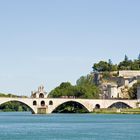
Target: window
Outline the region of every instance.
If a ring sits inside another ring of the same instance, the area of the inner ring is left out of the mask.
[[[44,98],[44,94],[42,93],[40,93],[39,96],[39,98]]]
[[[41,101],[41,106],[45,106],[45,101]]]
[[[37,101],[33,101],[33,104],[34,106],[37,105]]]
[[[53,105],[53,101],[49,101],[49,105]]]

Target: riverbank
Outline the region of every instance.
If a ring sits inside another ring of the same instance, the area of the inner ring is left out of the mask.
[[[94,109],[92,113],[97,114],[140,114],[140,108],[134,108],[136,109],[132,108],[119,109],[113,108],[109,108],[111,109]]]

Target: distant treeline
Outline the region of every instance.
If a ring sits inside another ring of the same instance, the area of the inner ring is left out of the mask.
[[[10,94],[0,93],[0,97],[10,97],[15,98],[13,97],[17,98],[21,97],[22,98],[27,98],[27,96],[20,96],[9,93]]]
[[[126,70],[140,70],[140,54],[139,54],[137,59],[132,60],[128,58],[128,57],[126,54],[124,60],[120,62],[118,63],[120,64],[113,64],[111,59],[110,58],[107,63],[107,61],[101,61],[97,63],[94,63],[92,69],[93,67],[93,71],[103,72],[106,71],[111,71]]]

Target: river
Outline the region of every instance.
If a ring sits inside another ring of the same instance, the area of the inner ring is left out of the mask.
[[[60,114],[38,115],[32,115],[31,113],[27,112],[0,112],[0,140],[139,140],[140,138],[140,115],[108,115],[82,114]]]

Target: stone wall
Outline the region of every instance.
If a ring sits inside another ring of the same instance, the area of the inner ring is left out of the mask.
[[[140,76],[140,71],[130,70],[122,70],[124,71],[119,71],[119,76],[122,77],[135,77]]]

